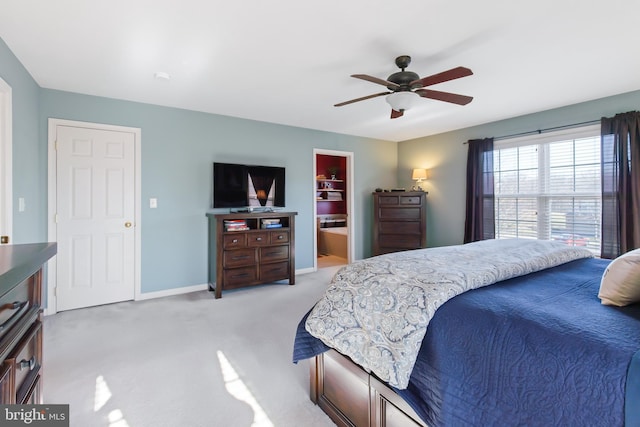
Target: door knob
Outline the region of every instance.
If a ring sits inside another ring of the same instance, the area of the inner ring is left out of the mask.
[[[132,223],[130,222],[125,222],[125,224],[124,224],[126,228],[130,228],[132,225]]]

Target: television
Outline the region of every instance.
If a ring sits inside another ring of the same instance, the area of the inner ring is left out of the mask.
[[[285,206],[285,168],[283,167],[237,164],[214,162],[213,167],[213,208],[246,208],[269,209]]]

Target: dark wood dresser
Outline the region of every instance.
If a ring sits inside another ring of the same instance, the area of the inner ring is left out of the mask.
[[[44,243],[40,244],[8,245],[0,246],[0,404],[35,404],[42,403],[42,352],[43,332],[41,319],[42,313],[42,294],[43,266],[57,251],[57,243]]]
[[[220,299],[223,290],[287,280],[291,286],[295,284],[295,220],[296,212],[265,212],[256,213],[206,214],[209,219],[209,287],[215,290],[215,297]]]
[[[426,233],[426,192],[373,192],[374,208],[373,255],[378,255],[405,250],[423,248],[427,246]]]

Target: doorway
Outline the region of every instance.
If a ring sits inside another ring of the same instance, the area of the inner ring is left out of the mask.
[[[315,188],[314,207],[314,224],[315,228],[314,239],[314,269],[344,265],[353,261],[355,232],[353,225],[353,163],[353,153],[341,151],[314,149],[314,163],[313,167]]]
[[[58,243],[58,254],[48,276],[48,313],[136,299],[139,294],[140,272],[140,129],[106,125],[49,119],[49,219],[49,239]]]

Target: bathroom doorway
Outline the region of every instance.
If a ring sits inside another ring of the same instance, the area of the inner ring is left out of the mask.
[[[315,196],[314,201],[315,223],[315,269],[345,265],[353,260],[353,243],[355,236],[352,220],[353,216],[353,153],[329,150],[314,149]]]

